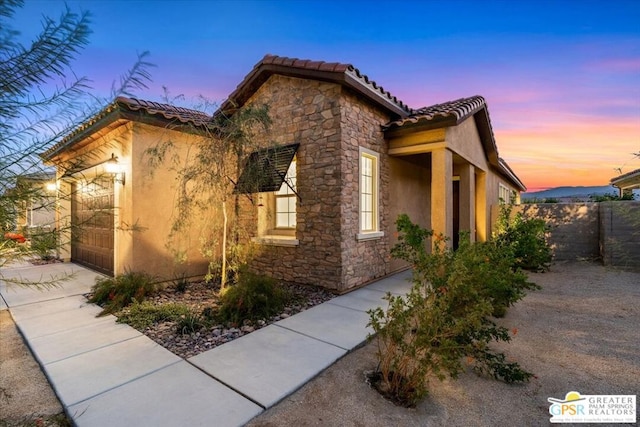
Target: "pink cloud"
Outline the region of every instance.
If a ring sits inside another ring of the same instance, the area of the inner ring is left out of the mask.
[[[587,68],[594,71],[621,72],[633,72],[635,73],[640,72],[640,58],[607,58],[592,62],[587,65]]]
[[[632,168],[632,163],[640,165],[640,160],[629,162],[630,153],[640,150],[640,123],[637,119],[613,118],[594,120],[584,117],[578,120],[574,117],[564,117],[564,123],[560,117],[553,121],[546,120],[536,126],[535,119],[524,121],[519,129],[494,129],[500,153],[524,182],[530,187],[545,187],[563,185],[605,185],[616,174],[615,169],[625,165]]]

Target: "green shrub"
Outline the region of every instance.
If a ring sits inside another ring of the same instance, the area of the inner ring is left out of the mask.
[[[141,303],[135,302],[125,311],[118,316],[118,322],[127,324],[139,330],[142,330],[157,323],[167,321],[177,322],[182,316],[186,316],[190,312],[189,307],[183,304],[170,303],[157,305],[145,301]]]
[[[243,269],[239,274],[237,284],[229,288],[220,299],[219,318],[222,322],[240,323],[244,320],[258,320],[268,318],[281,312],[288,301],[289,295],[282,287],[278,286],[274,279],[264,276],[257,275]]]
[[[496,225],[496,232],[493,239],[498,246],[511,250],[515,260],[515,266],[526,270],[534,271],[547,270],[552,259],[552,251],[546,239],[547,226],[544,220],[535,218],[525,219],[521,212],[512,216],[513,205],[501,205],[498,219]]]
[[[460,248],[456,252],[444,247],[447,240],[412,223],[407,215],[401,215],[396,222],[400,234],[398,243],[392,250],[393,256],[413,264],[414,284],[408,295],[404,297],[387,294],[388,308],[369,310],[370,324],[376,334],[379,364],[375,377],[378,390],[394,402],[411,407],[428,393],[428,377],[433,374],[438,378],[455,377],[465,369],[464,360],[468,360],[477,372],[490,374],[507,382],[526,381],[533,375],[523,370],[515,363],[506,363],[503,353],[496,353],[489,348],[490,341],[510,341],[509,331],[490,319],[499,306],[501,311],[524,296],[525,290],[532,287],[512,264],[513,256],[508,248],[502,248],[492,243],[471,244],[467,236],[462,235]]]
[[[158,283],[154,281],[153,277],[145,273],[139,272],[128,272],[112,278],[103,278],[97,279],[95,284],[92,288],[92,295],[89,299],[89,302],[97,304],[103,307],[103,309],[99,316],[115,312],[135,302],[141,303],[147,296],[156,292],[160,287]]]
[[[58,246],[57,232],[54,229],[53,231],[40,228],[30,233],[30,250],[42,260],[49,260],[55,258],[55,251]]]
[[[189,334],[194,333],[208,326],[208,322],[200,315],[191,311],[190,311],[179,318],[176,327],[178,332],[182,334]]]
[[[173,285],[176,292],[183,293],[187,290],[189,284],[189,280],[187,278],[185,274],[184,274],[177,276],[173,281]]]
[[[470,280],[480,291],[481,296],[487,298],[492,306],[492,316],[497,317],[503,317],[506,313],[507,308],[523,298],[528,290],[540,289],[537,285],[527,280],[526,274],[517,267],[517,261],[512,252],[510,247],[501,246],[494,241],[484,242],[478,242],[471,244],[468,233],[460,235],[460,243],[452,262],[452,270],[456,272],[459,280]]]
[[[593,194],[589,196],[590,201],[595,202],[619,201],[627,201],[636,199],[634,193],[625,193],[621,196],[617,194],[613,193],[605,193],[607,194],[599,195]]]

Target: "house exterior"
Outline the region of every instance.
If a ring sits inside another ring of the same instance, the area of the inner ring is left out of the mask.
[[[617,187],[619,191],[619,197],[627,196],[632,195],[634,189],[640,189],[640,169],[636,169],[626,173],[618,176],[611,179],[610,182],[611,185]]]
[[[58,187],[57,226],[61,234],[60,259],[73,261],[109,275],[120,274],[130,271],[144,271],[162,278],[171,279],[185,274],[192,275],[206,273],[207,260],[200,254],[197,229],[171,239],[170,234],[175,215],[176,177],[181,167],[190,160],[190,148],[195,138],[194,129],[211,119],[208,115],[192,110],[156,103],[119,97],[75,131],[40,156],[47,162],[56,166]],[[151,163],[151,157],[145,154],[147,150],[157,148],[163,144],[175,147],[174,164],[157,167]]]
[[[390,249],[396,241],[394,220],[405,212],[414,222],[450,237],[466,229],[475,241],[489,238],[491,206],[525,190],[523,183],[499,156],[484,98],[476,96],[414,110],[410,108],[349,64],[303,60],[267,55],[255,66],[217,111],[229,114],[247,106],[268,104],[272,126],[256,135],[264,148],[248,158],[243,175],[260,168],[274,179],[255,188],[243,185],[243,176],[238,177],[237,193],[252,193],[253,203],[244,202],[243,211],[256,226],[251,239],[259,249],[252,263],[253,268],[282,280],[320,285],[341,293],[407,267],[401,262],[390,258]],[[157,237],[168,234],[167,218],[153,222],[145,212],[171,210],[172,200],[166,198],[175,177],[169,169],[157,169],[163,179],[152,181],[151,187],[143,187],[144,166],[138,158],[162,132],[176,132],[172,137],[188,150],[189,136],[184,126],[167,126],[172,123],[198,125],[207,118],[187,110],[182,117],[173,107],[133,100],[119,100],[113,108],[121,112],[108,125],[101,116],[44,154],[47,161],[68,163],[82,151],[89,153],[106,142],[120,140],[122,147],[111,151],[127,165],[125,185],[114,184],[115,224],[136,222]],[[137,242],[147,232],[125,234],[114,224],[114,273],[120,273],[122,268],[137,269],[157,268],[150,259],[136,252],[150,250],[150,245]]]
[[[28,234],[29,230],[38,229],[52,229],[55,225],[55,173],[44,171],[18,176],[16,180],[16,186],[13,190],[13,194],[7,198],[17,205],[11,208],[15,210],[15,224],[12,224],[12,229]]]

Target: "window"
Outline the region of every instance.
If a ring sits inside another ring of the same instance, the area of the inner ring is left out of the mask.
[[[275,192],[275,228],[296,228],[296,207],[297,195],[295,194],[296,186],[296,161],[294,158],[290,164],[286,174],[285,179],[279,190]]]
[[[501,183],[499,185],[499,203],[502,204],[509,204],[511,203],[512,191],[507,187]]]
[[[296,143],[283,146],[278,146],[262,149],[251,153],[246,162],[242,172],[235,187],[234,192],[238,194],[245,194],[278,191],[281,187],[287,171],[297,151],[300,144]]]
[[[363,239],[380,237],[384,234],[379,231],[378,190],[379,174],[379,154],[372,151],[360,147],[360,189],[359,193],[360,197],[359,206],[360,228],[360,232],[357,237],[361,240]]]

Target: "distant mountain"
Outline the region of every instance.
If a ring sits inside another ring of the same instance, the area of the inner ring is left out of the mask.
[[[535,198],[537,199],[554,198],[587,198],[591,195],[618,194],[619,190],[617,188],[610,185],[604,186],[568,186],[558,187],[536,192],[528,192],[520,194],[522,200]]]

